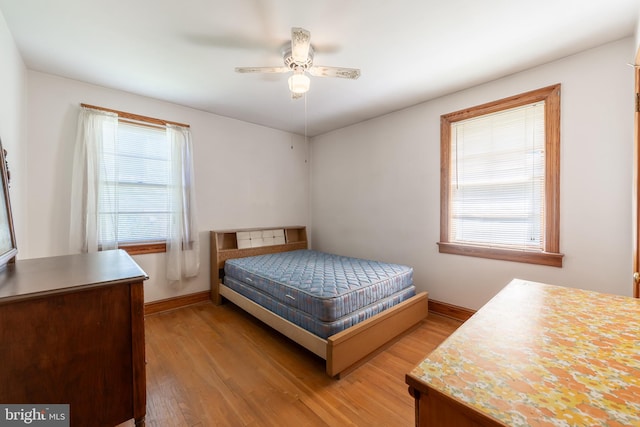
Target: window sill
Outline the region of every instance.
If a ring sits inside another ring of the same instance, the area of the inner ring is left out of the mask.
[[[166,252],[166,243],[162,242],[163,243],[155,242],[148,243],[126,244],[118,244],[118,248],[126,251],[130,255],[138,255],[158,253],[162,253]]]
[[[439,252],[444,253],[484,258],[534,264],[551,266],[561,268],[564,255],[559,253],[541,252],[530,252],[522,250],[512,250],[508,249],[459,244],[446,242],[438,242]]]

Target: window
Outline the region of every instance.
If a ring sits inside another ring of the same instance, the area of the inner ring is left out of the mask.
[[[562,267],[562,256],[559,252],[559,155],[560,133],[560,84],[441,116],[441,226],[439,252],[555,266]]]
[[[167,238],[170,217],[169,188],[169,179],[171,171],[169,142],[164,127],[152,126],[119,119],[115,138],[110,137],[104,138],[103,157],[106,174],[99,202],[99,242],[107,241],[112,230],[109,223],[115,219],[118,247],[125,247],[134,245],[143,247],[130,248],[134,252],[142,251],[146,252],[162,250]],[[105,132],[109,132],[112,128],[105,128]]]
[[[83,104],[80,111],[71,187],[71,203],[70,238],[71,250],[75,252],[90,252],[122,248],[133,254],[166,252],[167,279],[173,281],[197,275],[199,268],[199,241],[196,214],[194,176],[190,126]]]

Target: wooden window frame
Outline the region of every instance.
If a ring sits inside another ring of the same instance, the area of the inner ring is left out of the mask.
[[[137,242],[135,243],[118,243],[118,248],[125,250],[129,255],[139,255],[157,253],[161,253],[166,252],[166,242]]]
[[[557,84],[532,91],[447,114],[441,116],[441,195],[439,252],[444,253],[551,266],[562,267],[563,256],[560,252],[560,93],[561,85]],[[537,251],[499,248],[480,245],[461,244],[449,241],[450,186],[451,136],[451,125],[456,122],[530,104],[545,101],[545,214],[544,251]]]

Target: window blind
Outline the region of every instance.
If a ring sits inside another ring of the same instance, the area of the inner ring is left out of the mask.
[[[545,147],[544,102],[535,103],[453,123],[451,129],[450,219],[449,238],[451,242],[515,249],[543,251],[544,247],[545,189]]]
[[[170,175],[170,148],[165,129],[146,125],[139,125],[120,120],[117,129],[117,138],[104,138],[109,142],[103,148],[105,171],[104,180],[100,197],[100,206],[109,208],[100,210],[101,230],[108,230],[107,222],[117,218],[117,241],[123,244],[166,240],[170,216],[170,208],[168,187]],[[106,236],[100,236],[101,241]]]

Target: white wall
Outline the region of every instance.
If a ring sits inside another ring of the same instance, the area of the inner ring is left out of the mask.
[[[21,252],[22,236],[26,235],[26,224],[24,220],[24,215],[26,211],[25,185],[26,177],[26,97],[26,69],[0,10],[0,65],[0,124],[0,139],[4,148],[8,151],[7,159],[11,176],[10,195],[14,220],[14,227],[18,241],[18,248]]]
[[[153,254],[134,257],[151,278],[145,285],[145,300],[150,301],[202,291],[209,289],[209,230],[243,227],[307,225],[309,216],[309,181],[308,146],[303,137],[124,92],[108,89],[33,71],[28,71],[28,207],[25,218],[29,234],[21,237],[21,245],[26,248],[20,256],[30,258],[66,254],[69,250],[70,183],[79,104],[84,103],[190,124],[193,136],[198,214],[201,242],[201,267],[199,276],[191,280],[169,284],[164,278],[164,254]]]
[[[432,299],[474,309],[478,309],[514,277],[631,296],[632,253],[631,208],[633,134],[633,69],[627,65],[636,56],[632,37],[558,61],[372,120],[316,137],[312,141],[312,215],[314,248],[353,256],[370,257],[413,265],[416,287],[429,292]],[[439,118],[443,114],[561,82],[561,250],[565,255],[563,269],[438,253],[440,202],[439,168],[440,150]]]

